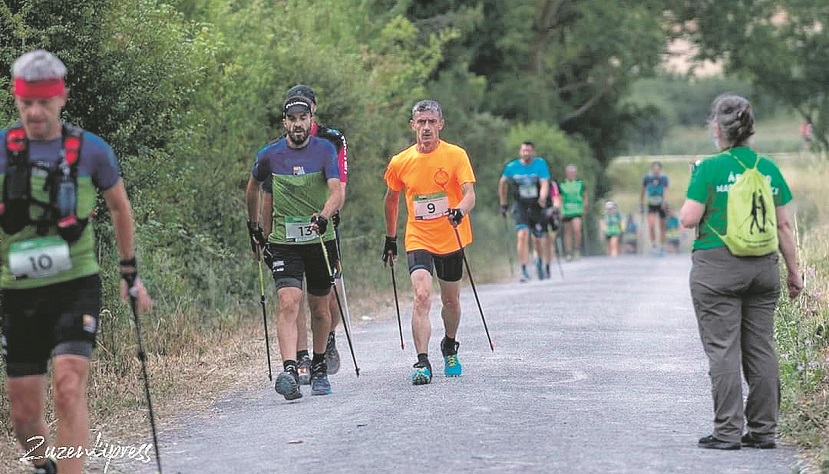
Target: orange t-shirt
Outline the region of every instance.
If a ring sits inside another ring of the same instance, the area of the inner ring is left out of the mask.
[[[448,209],[456,207],[463,197],[461,185],[468,183],[475,183],[475,178],[468,155],[461,147],[441,141],[435,150],[426,154],[418,152],[415,144],[392,157],[387,167],[384,177],[389,188],[393,191],[401,191],[404,186],[408,216],[406,228],[405,249],[409,251],[421,249],[440,255],[452,253],[459,250],[457,238],[446,213]],[[472,243],[472,232],[469,216],[465,216],[458,228],[461,241],[464,247]]]

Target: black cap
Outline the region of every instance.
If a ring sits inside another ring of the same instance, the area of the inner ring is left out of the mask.
[[[301,84],[297,84],[290,88],[286,94],[286,98],[295,97],[297,96],[306,98],[310,100],[316,106],[316,101],[315,94],[312,88],[306,85]]]
[[[304,97],[300,96],[293,96],[288,98],[285,102],[283,106],[283,116],[289,113],[306,112],[310,114],[312,112],[311,108],[311,104],[310,100]]]

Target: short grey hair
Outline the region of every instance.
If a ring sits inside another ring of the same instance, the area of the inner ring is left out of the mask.
[[[565,167],[565,171],[574,170],[572,171],[577,171],[577,166],[574,164],[569,164]]]
[[[726,93],[717,97],[712,104],[709,123],[715,124],[720,128],[722,141],[733,147],[745,145],[751,136],[755,133],[754,126],[754,113],[750,102],[745,97],[730,93]]]
[[[66,77],[67,69],[63,62],[54,54],[42,49],[26,53],[21,56],[13,63],[12,70],[12,76],[16,78],[20,78],[28,82],[55,79],[62,79]]]
[[[414,118],[417,113],[422,112],[431,111],[436,112],[442,119],[442,108],[439,102],[435,100],[428,99],[426,100],[422,100],[418,102],[413,106],[412,111],[412,118]]]

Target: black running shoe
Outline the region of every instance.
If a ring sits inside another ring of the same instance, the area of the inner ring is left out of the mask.
[[[340,356],[336,346],[336,341],[333,331],[328,337],[325,354],[325,362],[327,366],[327,373],[330,375],[336,374],[340,369]]]
[[[305,355],[298,360],[297,370],[298,372],[298,383],[301,385],[310,385],[311,358],[307,355]]]
[[[311,389],[311,395],[327,395],[332,392],[330,383],[327,376],[327,369],[325,361],[312,365],[310,381]]]
[[[755,433],[747,433],[741,437],[741,443],[742,447],[764,449],[772,449],[776,448],[776,443],[774,437],[768,437],[764,438],[754,434]]]
[[[737,450],[741,449],[741,442],[732,442],[721,440],[716,438],[712,435],[710,435],[699,439],[698,443],[698,447],[706,449],[731,450]]]
[[[277,377],[275,383],[275,391],[284,396],[286,400],[295,400],[301,398],[302,394],[300,390],[299,378],[297,372],[287,371],[282,371]]]
[[[427,361],[419,361],[413,365],[413,371],[411,377],[413,385],[422,385],[429,384],[432,379],[432,371],[431,364]]]

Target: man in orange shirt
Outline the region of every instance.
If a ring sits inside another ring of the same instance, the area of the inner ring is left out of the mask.
[[[386,239],[383,254],[383,262],[397,257],[397,226],[400,190],[404,189],[407,212],[405,247],[414,295],[412,330],[418,359],[414,366],[411,382],[415,385],[431,383],[432,369],[428,357],[428,346],[431,333],[430,314],[433,272],[437,275],[440,287],[445,335],[441,343],[441,350],[444,357],[446,377],[461,376],[462,368],[457,356],[458,343],[455,339],[460,319],[460,283],[463,273],[463,254],[458,242],[458,235],[463,248],[472,243],[472,232],[469,218],[464,218],[475,205],[474,175],[468,155],[462,148],[441,140],[439,135],[444,126],[441,105],[433,100],[424,100],[414,104],[410,125],[416,135],[416,143],[390,159],[384,178],[388,187],[385,198]]]

